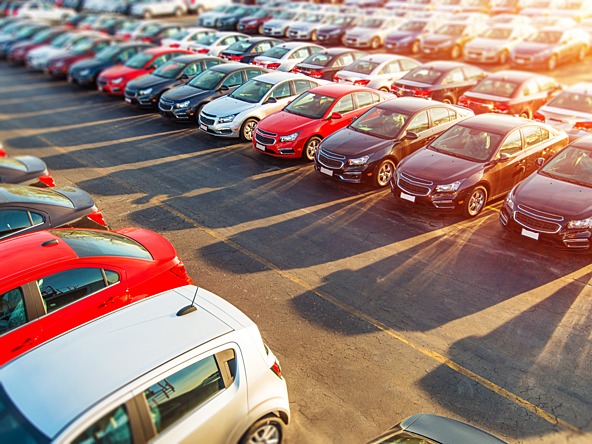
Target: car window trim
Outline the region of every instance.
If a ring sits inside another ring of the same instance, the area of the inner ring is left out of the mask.
[[[21,234],[26,231],[40,226],[45,225],[49,218],[48,214],[42,211],[36,210],[32,212],[42,215],[44,219],[42,223],[34,224],[33,223],[31,215],[31,210],[23,208],[16,207],[12,208],[8,207],[9,208],[2,208],[2,210],[15,210],[26,211],[31,225],[23,228],[19,230],[3,235],[0,234],[0,240],[6,238],[14,236]]]

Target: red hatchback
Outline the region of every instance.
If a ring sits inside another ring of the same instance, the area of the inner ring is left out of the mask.
[[[293,158],[303,158],[310,161],[314,160],[316,150],[322,139],[348,125],[371,106],[384,100],[384,95],[373,89],[340,84],[327,84],[313,88],[302,94],[282,110],[263,119],[257,124],[255,135],[253,139],[254,148],[266,154],[278,157]]]
[[[0,365],[38,345],[93,319],[136,301],[163,291],[192,283],[173,246],[162,236],[144,229],[129,228],[111,232],[90,230],[58,229],[27,234],[0,242],[0,261],[3,265],[0,271]]]
[[[97,80],[97,85],[99,90],[107,94],[117,96],[123,96],[127,83],[132,80],[142,75],[150,73],[171,59],[178,56],[186,54],[193,54],[189,51],[164,47],[157,47],[148,49],[135,55],[124,65],[117,65],[102,71]]]

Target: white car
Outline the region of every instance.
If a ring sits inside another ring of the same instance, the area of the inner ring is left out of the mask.
[[[159,442],[163,443],[202,442],[221,444],[244,442],[281,442],[290,417],[287,389],[278,361],[262,340],[258,328],[246,315],[218,296],[193,286],[185,286],[147,298],[97,319],[52,340],[11,361],[0,369],[2,415],[1,442],[106,443]],[[262,435],[270,438],[265,441],[257,440]]]
[[[251,64],[278,71],[289,72],[297,64],[301,62],[309,56],[325,49],[324,47],[315,44],[295,42],[289,42],[275,46],[254,59]]]
[[[133,16],[149,19],[153,17],[173,15],[179,17],[184,15],[188,12],[185,0],[139,0],[138,2],[133,4],[129,13]]]
[[[198,53],[211,55],[215,56],[219,56],[220,53],[231,45],[238,41],[249,38],[248,35],[236,32],[228,31],[223,32],[213,32],[213,33],[203,37],[188,46],[188,50]]]
[[[188,27],[190,28],[185,28],[170,37],[166,38],[161,41],[161,46],[184,49],[188,49],[190,44],[197,42],[200,39],[209,35],[216,34],[212,29],[200,27]]]
[[[68,8],[64,8],[56,6],[45,1],[36,0],[32,0],[25,3],[18,9],[17,16],[21,18],[27,18],[39,20],[44,20],[57,22],[65,19],[75,14],[75,10]]]
[[[391,54],[373,54],[362,57],[335,74],[334,81],[338,83],[349,84],[359,86],[364,86],[383,91],[388,93],[393,82],[401,78],[411,70],[421,65],[421,63],[411,58],[403,56]]]
[[[219,98],[207,104],[202,108],[199,118],[199,127],[201,131],[211,135],[230,138],[240,138],[244,141],[251,141],[256,124],[265,117],[283,108],[294,97],[314,87],[327,82],[297,74],[274,72],[255,77],[242,85],[230,94]]]
[[[49,59],[55,57],[65,54],[75,45],[87,38],[101,36],[102,34],[92,31],[86,31],[82,32],[69,32],[61,34],[53,39],[50,44],[41,46],[30,51],[27,55],[26,66],[35,70],[44,70]]]
[[[346,46],[354,48],[365,48],[376,49],[384,44],[385,37],[405,20],[401,18],[370,16],[365,18],[354,27],[346,31],[345,36],[345,42]]]
[[[509,57],[511,50],[529,36],[535,34],[536,28],[526,25],[494,25],[487,27],[477,35],[477,37],[467,43],[464,49],[464,58],[466,62],[473,63],[497,63],[504,65],[509,61]]]

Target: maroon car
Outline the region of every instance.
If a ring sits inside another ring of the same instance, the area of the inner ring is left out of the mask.
[[[477,114],[493,112],[518,116],[526,118],[532,118],[534,113],[562,89],[556,80],[548,76],[524,71],[506,70],[490,74],[470,90],[464,93],[458,100],[458,104],[470,108]]]
[[[508,194],[500,213],[500,222],[503,228],[515,235],[528,238],[543,244],[575,250],[590,250],[592,237],[592,136],[587,136],[572,143],[558,153],[533,174],[518,185]]]
[[[263,25],[272,18],[274,17],[274,12],[265,8],[261,8],[249,15],[240,19],[237,24],[237,30],[244,33],[249,34],[258,34],[263,35]],[[275,14],[279,13],[279,9]]]
[[[542,123],[521,118],[497,114],[482,114],[465,120],[455,125],[439,136],[428,146],[406,157],[400,164],[391,182],[391,190],[397,200],[410,202],[416,205],[443,210],[461,209],[464,216],[473,217],[480,213],[488,201],[505,195],[518,183],[538,168],[537,158],[547,159],[568,144],[568,134]]]
[[[93,58],[104,49],[115,42],[115,40],[109,37],[100,36],[84,39],[72,47],[72,49],[65,54],[51,58],[48,62],[45,72],[56,78],[66,78],[68,72],[71,66],[75,63],[82,60]]]
[[[7,56],[8,61],[19,64],[24,64],[27,56],[29,52],[43,45],[47,45],[56,37],[66,32],[67,28],[61,28],[56,27],[52,28],[49,28],[37,34],[33,39],[14,44]]]

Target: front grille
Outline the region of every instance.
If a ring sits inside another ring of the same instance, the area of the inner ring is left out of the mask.
[[[136,98],[137,96],[137,91],[133,91],[126,89],[124,93],[124,94],[126,98]]]
[[[262,131],[258,130],[257,130],[255,134],[255,138],[256,142],[257,142],[264,145],[272,145],[275,143],[275,139],[266,136],[262,134],[261,135]]]
[[[215,121],[214,119],[207,118],[203,116],[203,113],[200,117],[200,121],[205,124],[208,125],[212,125],[216,122]]]
[[[343,167],[345,163],[345,156],[328,151],[322,149],[319,154],[318,159],[319,163],[326,167],[331,168],[338,169]]]
[[[562,222],[565,218],[563,216],[545,212],[536,209],[522,204],[518,204],[518,209],[524,212],[528,213],[533,216],[558,222]]]
[[[418,178],[405,173],[399,172],[399,176],[397,182],[399,188],[413,195],[422,196],[427,196],[430,192],[430,186],[433,185],[433,182]]]
[[[159,103],[159,108],[164,111],[172,111],[174,102],[170,102],[163,99],[161,99]]]
[[[98,82],[99,85],[101,86],[105,86],[109,83],[107,81],[99,79]]]
[[[552,234],[557,233],[561,230],[561,225],[559,222],[563,221],[563,217],[561,216],[540,211],[524,205],[518,205],[518,209],[514,212],[513,217],[515,221],[526,228],[539,232]]]

